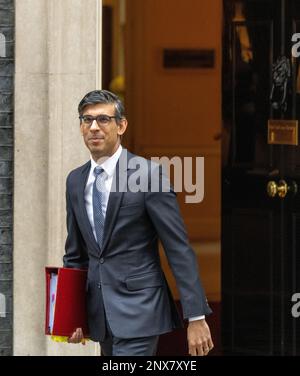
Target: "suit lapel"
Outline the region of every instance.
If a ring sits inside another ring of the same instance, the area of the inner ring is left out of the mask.
[[[130,153],[124,148],[117,163],[116,168],[113,179],[112,188],[110,194],[106,212],[104,230],[104,235],[103,244],[101,252],[102,254],[106,248],[112,232],[116,220],[123,195],[126,190],[127,186],[127,182],[128,176],[127,177],[128,163],[128,158]]]
[[[91,162],[89,161],[84,165],[81,173],[81,177],[78,186],[78,195],[79,195],[78,199],[80,210],[82,214],[83,224],[87,233],[91,244],[95,250],[99,253],[100,249],[98,244],[95,239],[89,219],[87,213],[85,203],[84,193],[86,185],[90,170]]]

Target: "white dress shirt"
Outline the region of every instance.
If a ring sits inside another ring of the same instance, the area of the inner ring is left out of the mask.
[[[100,165],[103,169],[105,191],[102,194],[102,211],[104,218],[105,218],[109,196],[111,188],[116,165],[120,156],[122,151],[121,144],[115,153],[101,164]],[[90,170],[89,175],[85,189],[85,194],[84,196],[86,209],[88,216],[93,232],[95,239],[97,239],[95,230],[93,212],[93,185],[95,180],[94,169],[99,165],[91,156],[91,166]]]
[[[104,180],[105,190],[102,194],[102,212],[105,219],[107,207],[108,202],[114,174],[117,163],[122,151],[122,147],[123,146],[119,145],[118,149],[112,156],[107,159],[100,165],[104,171]],[[94,169],[99,165],[91,156],[91,166],[85,190],[84,196],[86,209],[87,213],[91,226],[95,239],[97,240],[94,223],[93,210],[93,185],[95,180]],[[189,318],[189,321],[193,321],[203,319],[206,317],[204,316],[198,316],[196,317]]]

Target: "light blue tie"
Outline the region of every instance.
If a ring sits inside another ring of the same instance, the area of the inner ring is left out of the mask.
[[[94,224],[97,240],[101,250],[103,241],[104,225],[104,221],[105,219],[102,211],[102,207],[104,187],[104,169],[97,165],[94,169],[95,180],[93,186],[93,212]]]

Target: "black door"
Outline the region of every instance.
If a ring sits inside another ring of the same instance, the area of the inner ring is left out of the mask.
[[[224,0],[223,79],[222,192],[222,339],[225,353],[257,355],[300,355],[300,318],[292,316],[292,296],[300,291],[300,192],[296,192],[300,184],[300,146],[296,145],[298,141],[297,122],[300,118],[300,58],[292,56],[291,51],[293,44],[292,35],[300,31],[300,0]]]

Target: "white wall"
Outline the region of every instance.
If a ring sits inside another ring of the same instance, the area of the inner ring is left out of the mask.
[[[73,355],[94,354],[98,349],[92,342],[86,346],[55,343],[44,335],[45,290],[44,265],[54,265],[61,266],[66,232],[65,227],[65,179],[68,172],[86,161],[89,156],[80,137],[77,104],[85,93],[96,88],[100,78],[99,24],[100,0],[16,0],[16,10],[15,136],[14,208],[14,355]]]

